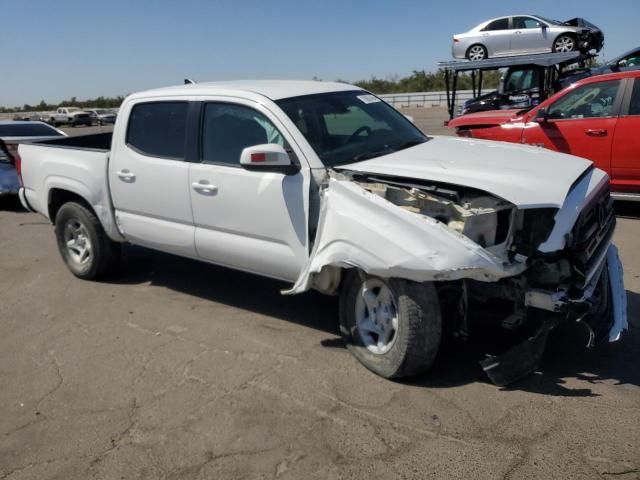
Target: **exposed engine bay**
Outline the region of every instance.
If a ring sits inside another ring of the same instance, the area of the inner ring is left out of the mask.
[[[444,224],[450,229],[463,235],[484,248],[491,247],[502,244],[507,240],[512,216],[514,209],[510,203],[482,193],[472,193],[460,194],[454,190],[435,187],[420,187],[398,182],[397,184],[385,183],[359,183],[364,189],[382,197],[405,210],[432,218]]]

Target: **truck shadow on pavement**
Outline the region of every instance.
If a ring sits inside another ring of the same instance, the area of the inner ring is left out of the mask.
[[[627,291],[629,322],[629,328],[618,342],[610,343],[606,340],[592,349],[586,349],[587,335],[583,327],[576,323],[562,323],[551,332],[540,367],[536,372],[507,387],[502,387],[503,390],[523,391],[553,396],[586,397],[600,396],[589,386],[603,383],[614,385],[627,385],[640,386],[640,371],[637,367],[640,357],[640,293]],[[467,345],[454,344],[446,346],[428,375],[407,381],[411,385],[432,388],[445,388],[475,382],[488,382],[478,364],[480,353],[477,345],[470,341]]]
[[[320,343],[327,348],[344,348],[338,327],[338,299],[314,292],[282,297],[280,292],[290,286],[286,283],[192,260],[128,245],[123,252],[125,257],[119,272],[110,282],[118,284],[133,284],[147,283],[168,288],[178,292],[312,328],[331,335]],[[562,324],[552,332],[539,371],[504,389],[525,391],[554,396],[599,396],[588,386],[602,383],[640,386],[640,369],[636,367],[640,361],[640,293],[628,291],[630,329],[617,344],[602,343],[592,350],[585,349],[586,339],[584,328],[576,324]],[[488,382],[478,364],[480,349],[471,339],[464,343],[451,340],[445,343],[433,368],[424,376],[402,381],[406,385],[429,388],[447,388],[479,382]]]

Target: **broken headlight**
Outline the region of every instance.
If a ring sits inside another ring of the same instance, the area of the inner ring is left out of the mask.
[[[513,209],[513,205],[505,201],[480,192],[468,192],[460,193],[456,191],[440,188],[426,188],[398,186],[379,183],[369,183],[361,186],[373,193],[377,194],[400,207],[413,212],[433,218],[443,223],[453,230],[465,236],[482,247],[489,247],[501,244],[507,240],[509,234]]]
[[[548,239],[555,225],[555,217],[558,211],[556,208],[538,208],[519,211],[516,216],[514,240],[510,249],[514,252],[528,257],[534,254],[542,243]]]

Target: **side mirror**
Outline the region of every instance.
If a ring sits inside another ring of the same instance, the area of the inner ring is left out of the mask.
[[[548,26],[546,24],[542,23],[538,23],[538,27],[539,27],[544,30],[548,28]]]
[[[547,122],[548,118],[548,113],[546,109],[547,108],[540,108],[536,114],[536,116],[533,120],[538,123],[543,123]]]
[[[288,174],[297,172],[299,170],[297,165],[293,164],[289,155],[282,146],[275,144],[263,144],[244,148],[241,153],[240,158],[240,165],[247,170],[256,170],[285,173]]]

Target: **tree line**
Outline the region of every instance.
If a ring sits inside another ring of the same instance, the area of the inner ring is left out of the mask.
[[[368,80],[361,80],[353,83],[356,85],[377,94],[418,92],[441,91],[446,90],[445,75],[444,70],[440,69],[435,72],[427,72],[424,70],[414,70],[411,75],[404,77],[393,76],[385,79],[373,77]],[[487,71],[483,73],[483,89],[496,89],[499,82],[501,73],[498,71]],[[472,79],[470,74],[462,73],[458,75],[457,86],[458,90],[472,89]]]
[[[65,100],[59,103],[53,104],[48,103],[44,100],[35,105],[25,104],[21,107],[4,107],[0,106],[0,113],[30,112],[41,111],[52,111],[62,107],[73,107],[86,108],[90,107],[101,108],[118,108],[121,104],[125,97],[124,96],[108,97],[100,96],[94,99],[79,100],[75,97],[71,97],[71,99]]]
[[[440,69],[435,72],[427,72],[423,70],[414,70],[411,75],[403,77],[391,76],[384,79],[373,77],[368,80],[360,80],[353,83],[362,88],[377,94],[440,91],[444,91],[446,87],[444,70]],[[94,99],[78,100],[75,96],[54,105],[43,101],[35,105],[25,104],[21,107],[0,107],[0,113],[30,112],[37,111],[50,111],[62,107],[73,107],[86,108],[90,107],[101,108],[116,108],[120,106],[125,97],[121,96],[111,97],[100,96]],[[486,71],[483,77],[483,89],[496,89],[499,82],[500,71]],[[458,74],[457,89],[463,90],[472,88],[472,80],[470,74]],[[341,80],[337,80],[346,83],[351,83]]]

